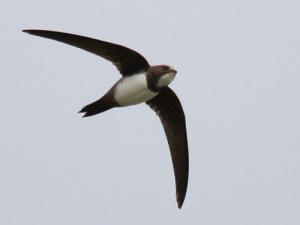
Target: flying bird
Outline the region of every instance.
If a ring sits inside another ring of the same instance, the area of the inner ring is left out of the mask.
[[[160,119],[164,129],[170,149],[175,177],[176,189],[176,197],[178,208],[181,208],[185,198],[188,182],[189,164],[188,147],[185,117],[183,109],[179,100],[175,93],[168,86],[173,80],[177,72],[173,67],[166,65],[160,65],[150,66],[146,59],[136,51],[120,45],[83,36],[61,32],[45,30],[23,30],[24,32],[38,36],[51,39],[80,48],[87,51],[104,58],[114,64],[123,77],[117,81],[101,98],[90,104],[82,108],[79,113],[84,113],[83,117],[87,117],[95,115],[116,107],[123,107],[138,104],[144,102],[154,110]]]

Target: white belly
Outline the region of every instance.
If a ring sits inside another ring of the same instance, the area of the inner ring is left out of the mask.
[[[126,106],[133,105],[145,102],[157,95],[157,93],[153,92],[148,89],[147,82],[145,74],[138,74],[128,77],[124,78],[116,85],[114,97],[117,103],[121,106]]]

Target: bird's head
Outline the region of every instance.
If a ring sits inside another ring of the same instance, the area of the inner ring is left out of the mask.
[[[148,84],[149,88],[155,91],[159,91],[165,87],[167,87],[173,80],[174,79],[177,72],[175,69],[170,66],[166,65],[159,65],[155,66],[151,66],[148,71],[147,76]]]

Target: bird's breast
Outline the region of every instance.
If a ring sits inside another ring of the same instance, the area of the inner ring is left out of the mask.
[[[159,93],[151,92],[153,91],[149,90],[148,87],[147,82],[145,74],[139,74],[123,78],[116,84],[114,93],[114,97],[117,103],[121,106],[126,106],[133,105],[145,102],[151,99]]]

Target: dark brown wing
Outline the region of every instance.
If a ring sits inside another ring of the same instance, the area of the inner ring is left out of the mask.
[[[182,205],[185,198],[188,183],[189,163],[188,148],[186,128],[184,111],[178,98],[174,92],[170,88],[166,88],[159,94],[155,97],[146,103],[157,113],[160,118],[166,135],[170,150],[172,159],[175,176],[176,184],[176,194],[178,206],[180,209]]]
[[[91,38],[78,35],[60,32],[44,30],[22,30],[25,32],[34,35],[55,40],[80,48],[97,55],[102,57],[112,62],[118,69],[123,76],[129,76],[141,72],[146,71],[149,67],[147,60],[141,55],[135,51],[123,46],[99,40]]]

